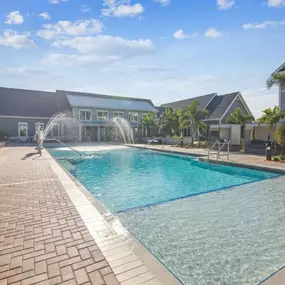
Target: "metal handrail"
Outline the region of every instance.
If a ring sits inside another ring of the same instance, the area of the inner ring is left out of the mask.
[[[148,145],[152,143],[154,141],[160,139],[162,140],[162,149],[164,145],[164,140],[165,139],[161,138],[156,137],[156,138],[151,139],[148,143],[143,146],[141,150],[146,149]]]
[[[224,140],[223,144],[221,145],[220,139],[219,141],[217,138],[215,142],[209,150],[208,153],[208,161],[210,160],[210,156],[211,152],[216,145],[218,144],[218,148],[217,152],[214,153],[212,153],[217,155],[217,162],[221,155],[221,152],[225,145],[227,145],[227,156],[229,161],[230,145],[230,141],[228,140]]]
[[[220,144],[219,140],[217,138],[215,142],[209,149],[208,154],[208,162],[210,158],[210,154],[213,149],[216,145],[216,144]]]
[[[217,153],[217,160],[219,159],[221,154],[220,153],[225,145],[227,145],[227,156],[229,161],[229,155],[230,149],[229,151],[230,141],[228,140],[224,140],[224,142],[220,148],[219,149]]]
[[[67,147],[76,153],[80,155],[80,157],[82,157],[82,153],[81,153],[73,148],[64,143],[57,139],[55,139],[57,142],[66,147]]]

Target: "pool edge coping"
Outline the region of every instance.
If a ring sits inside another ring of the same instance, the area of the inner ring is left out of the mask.
[[[114,232],[114,237],[111,239],[121,238],[129,248],[129,251],[139,259],[142,263],[141,267],[143,264],[158,282],[153,284],[178,285],[182,285],[181,281],[153,254],[144,246],[142,242],[138,239],[120,222],[118,218],[107,210],[74,176],[59,163],[57,159],[50,154],[48,150],[44,150],[47,155],[52,159],[52,163],[50,165],[56,174],[75,207],[85,224],[111,268],[115,268],[105,255],[101,248],[100,243],[102,243],[103,237],[96,235],[96,232],[92,231],[92,225],[90,226],[90,220],[83,215],[80,207],[72,197],[70,192],[75,190],[74,186],[78,189],[77,198],[80,193],[100,215],[102,219],[109,229]],[[114,273],[116,277],[132,269],[118,274]],[[124,231],[124,235],[118,233],[118,227],[120,231]],[[93,225],[93,229],[97,226]],[[129,279],[122,282],[132,280]],[[72,182],[72,188],[70,182]],[[133,277],[135,278],[140,275]]]

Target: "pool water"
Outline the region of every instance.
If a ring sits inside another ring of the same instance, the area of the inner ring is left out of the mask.
[[[70,172],[109,210],[114,213],[129,210],[133,208],[142,207],[158,204],[204,193],[271,178],[278,176],[278,174],[223,165],[210,164],[207,162],[198,161],[195,157],[188,157],[144,150],[144,151],[132,148],[128,148],[90,153],[85,153],[86,158],[84,162],[79,164],[74,165]],[[71,151],[64,151],[56,150],[51,153],[58,158],[75,156]]]
[[[54,150],[50,151],[105,207],[116,215],[127,229],[148,249],[185,285],[256,285],[283,266],[285,262],[285,204],[284,193],[285,177],[277,174],[243,168],[211,164],[199,161],[194,157],[190,157],[140,150],[130,148],[124,149],[84,153],[84,162],[72,165],[65,159],[69,157],[71,163],[75,157],[71,151]],[[229,188],[231,191],[216,191]]]

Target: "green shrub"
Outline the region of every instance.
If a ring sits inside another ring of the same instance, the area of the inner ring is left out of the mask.
[[[285,124],[282,124],[277,130],[275,134],[275,138],[277,143],[282,146],[285,146]]]
[[[280,162],[281,160],[280,156],[278,155],[276,156],[275,157],[274,155],[273,160],[276,161]]]

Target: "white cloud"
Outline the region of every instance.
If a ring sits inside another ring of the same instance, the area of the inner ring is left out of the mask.
[[[51,20],[51,17],[48,12],[44,12],[40,14],[39,13],[39,17],[43,18],[45,20]]]
[[[52,4],[59,4],[63,2],[67,2],[69,0],[49,0],[49,3]]]
[[[147,39],[129,40],[120,37],[116,37],[107,35],[99,35],[95,37],[90,36],[86,37],[78,37],[71,39],[61,40],[54,43],[53,42],[53,46],[60,47],[69,47],[77,50],[82,53],[92,53],[104,55],[112,55],[122,57],[125,55],[134,55],[148,52],[153,50],[154,46],[151,40]]]
[[[101,9],[101,12],[103,16],[108,17],[116,17],[120,18],[125,17],[135,17],[143,13],[144,9],[142,5],[138,3],[132,5],[129,0],[104,0],[103,4],[106,8]]]
[[[71,39],[60,40],[53,43],[53,47],[68,47],[76,50],[81,53],[72,55],[62,54],[52,54],[45,58],[41,61],[46,64],[82,65],[93,63],[109,63],[146,54],[152,51],[154,47],[153,43],[149,39],[127,40],[123,38],[105,35],[100,35],[95,37],[90,36],[88,37],[78,37]]]
[[[6,19],[5,23],[8,24],[23,24],[24,20],[24,18],[20,13],[19,11],[12,11],[14,12],[10,12],[6,17]]]
[[[85,13],[90,11],[92,9],[87,5],[83,5],[82,4],[81,11]]]
[[[245,90],[246,91],[241,92],[248,105],[255,117],[256,118],[260,117],[262,113],[262,110],[264,110],[270,107],[271,108],[275,106],[276,104],[278,107],[278,89],[274,87],[271,91],[266,88],[259,88],[253,89],[253,88]]]
[[[206,37],[213,38],[217,38],[222,36],[223,34],[222,32],[215,28],[210,28],[205,32],[204,36]]]
[[[45,76],[43,75],[48,75],[48,73],[47,71],[42,69],[25,66],[6,67],[3,67],[3,65],[0,69],[0,76],[4,77],[5,76],[11,76],[11,75],[15,76],[19,76],[21,77],[33,75],[39,76],[40,75]]]
[[[102,32],[103,25],[102,24],[99,20],[91,19],[89,20],[78,20],[74,22],[66,21],[60,21],[55,24],[49,24],[43,25],[43,30],[38,31],[37,35],[47,40],[50,40],[55,38],[59,36],[82,36],[94,34]]]
[[[265,21],[261,23],[249,23],[245,24],[242,26],[245,30],[252,29],[266,29],[268,27],[273,27],[277,28],[279,26],[283,26],[285,25],[285,21]]]
[[[29,33],[21,34],[18,33],[18,32],[11,30],[5,30],[2,36],[0,36],[0,45],[8,47],[12,47],[16,49],[29,48],[33,47],[37,47],[33,40],[30,40],[29,37]]]
[[[173,34],[173,36],[174,38],[179,40],[193,38],[196,36],[196,33],[190,34],[185,34],[183,30],[181,29],[177,31]]]
[[[268,4],[267,5],[271,7],[278,7],[285,6],[285,0],[268,0]]]
[[[218,9],[222,10],[226,10],[231,8],[235,3],[235,0],[217,0]]]
[[[168,6],[170,4],[171,0],[153,0],[156,2],[160,3],[161,6]]]

